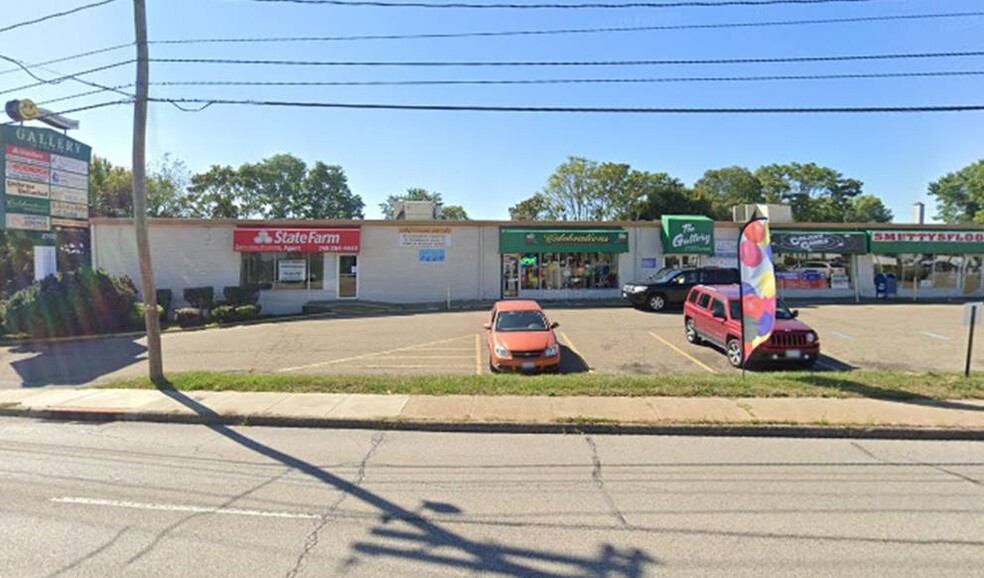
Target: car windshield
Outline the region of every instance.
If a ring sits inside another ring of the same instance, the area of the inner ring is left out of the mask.
[[[794,317],[791,311],[782,300],[777,300],[776,307],[776,319],[781,320],[789,320],[794,318]],[[741,314],[740,303],[737,299],[729,300],[730,317],[733,319],[740,319]]]
[[[500,312],[497,318],[495,327],[496,331],[504,332],[527,331],[547,331],[548,327],[546,319],[542,313],[538,311],[507,311]]]
[[[656,283],[667,283],[680,274],[680,270],[676,269],[662,269],[648,278],[648,281]]]

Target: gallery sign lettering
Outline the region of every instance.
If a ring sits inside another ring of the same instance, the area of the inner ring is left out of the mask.
[[[234,232],[234,252],[255,252],[278,253],[296,252],[305,253],[357,253],[360,248],[360,228],[324,228],[310,229],[292,228],[236,228]]]
[[[668,254],[713,254],[715,249],[714,238],[714,222],[706,217],[698,216],[665,215],[661,218],[663,253]]]

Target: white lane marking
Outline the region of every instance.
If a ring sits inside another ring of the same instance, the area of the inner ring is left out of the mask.
[[[934,339],[941,340],[949,340],[949,338],[945,336],[938,334],[930,332],[923,331],[919,333],[921,333],[926,336]]]
[[[435,341],[382,351],[372,352],[354,356],[298,366],[282,368],[277,372],[290,372],[300,370],[326,366],[374,357],[388,355],[394,353],[410,351],[469,338],[471,336],[461,336],[452,338]]]
[[[838,337],[845,340],[853,340],[854,338],[847,334],[841,332],[835,331],[829,331],[829,333]]]
[[[57,497],[50,500],[55,503],[110,507],[145,510],[175,512],[200,513],[288,519],[302,519],[307,520],[320,519],[320,515],[305,513],[298,513],[229,508],[206,507],[189,505],[149,503],[78,497]]]

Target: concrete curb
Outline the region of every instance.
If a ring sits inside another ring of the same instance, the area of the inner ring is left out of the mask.
[[[209,416],[153,412],[133,412],[121,410],[38,409],[0,408],[0,417],[15,417],[45,420],[104,423],[117,421],[198,425],[219,425],[343,429],[354,429],[462,433],[540,434],[583,434],[620,435],[790,438],[867,439],[962,441],[984,441],[984,429],[944,428],[896,426],[761,424],[728,424],[674,423],[652,424],[624,423],[547,423],[420,421],[369,419],[302,418],[285,416],[247,415],[219,415]]]

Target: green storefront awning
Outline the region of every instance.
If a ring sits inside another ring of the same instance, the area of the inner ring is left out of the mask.
[[[662,215],[661,219],[662,237],[663,254],[714,254],[714,221],[706,216]]]
[[[984,231],[924,230],[873,230],[868,232],[870,239],[870,247],[872,253],[948,254],[984,254]]]
[[[530,229],[500,228],[499,253],[556,252],[595,252],[622,253],[628,251],[628,233],[623,229],[582,229],[578,228],[550,229]]]

